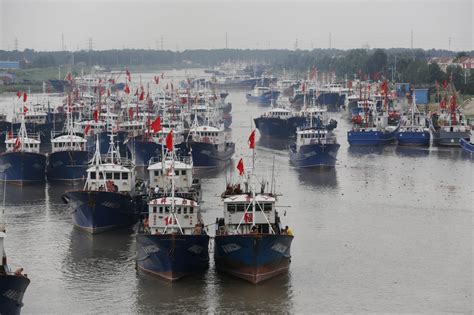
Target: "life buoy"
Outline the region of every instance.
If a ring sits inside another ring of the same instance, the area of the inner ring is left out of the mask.
[[[245,213],[244,217],[244,221],[245,223],[249,223],[253,222],[253,217],[252,213],[246,212],[248,213]]]

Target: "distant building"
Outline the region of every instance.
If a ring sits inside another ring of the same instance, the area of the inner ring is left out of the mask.
[[[0,85],[2,85],[10,83],[14,81],[15,80],[15,76],[12,74],[4,72],[0,72]]]
[[[473,57],[465,56],[467,57],[462,57],[457,60],[457,64],[459,64],[460,65],[462,69],[474,69],[474,57]]]
[[[20,69],[20,62],[16,61],[0,61],[0,69],[5,70]]]
[[[443,72],[446,72],[448,66],[453,65],[453,58],[449,57],[432,57],[428,62],[428,64],[436,63],[440,67]]]

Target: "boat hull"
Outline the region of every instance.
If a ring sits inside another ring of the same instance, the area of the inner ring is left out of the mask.
[[[459,146],[460,144],[460,140],[463,139],[469,139],[470,135],[469,131],[451,131],[453,132],[442,130],[433,130],[432,128],[433,140],[433,144],[440,146]]]
[[[26,290],[30,282],[30,280],[24,276],[10,275],[0,275],[0,314],[20,314],[21,309],[23,305],[23,297]]]
[[[48,181],[71,182],[80,181],[86,178],[86,171],[88,167],[90,156],[89,152],[85,151],[61,151],[57,152],[51,153],[48,157],[47,173],[46,173]]]
[[[289,152],[290,156],[290,160],[293,165],[299,168],[312,167],[334,167],[336,163],[337,159],[337,153],[340,147],[340,145],[336,143],[332,144],[313,144],[301,146],[297,152],[294,144],[290,146]]]
[[[460,145],[462,149],[469,153],[473,154],[474,152],[474,144],[471,143],[465,139],[460,139]]]
[[[126,145],[132,156],[134,160],[136,166],[148,166],[150,159],[161,156],[163,151],[161,144],[150,140],[143,140],[143,137],[140,136],[129,140]],[[177,151],[177,155],[186,155],[188,151],[184,142],[175,146]]]
[[[345,101],[345,95],[343,94],[332,92],[323,92],[318,96],[317,100],[320,105],[326,106],[327,110],[330,112],[335,112],[339,111],[340,107],[340,106],[344,105]]]
[[[245,234],[243,235],[217,235],[215,238],[214,255],[215,263],[217,270],[221,271],[256,284],[274,277],[288,272],[291,259],[290,249],[293,236],[285,235],[263,234]]]
[[[223,165],[229,161],[233,155],[235,150],[235,143],[227,143],[224,151],[218,151],[214,144],[210,143],[202,142],[191,142],[190,143],[192,159],[193,159],[193,166],[200,168],[211,168],[218,167]]]
[[[46,157],[44,154],[28,152],[7,152],[0,154],[0,180],[9,182],[21,185],[41,183],[45,182]]]
[[[302,116],[297,117],[292,117],[287,119],[283,119],[271,117],[259,117],[254,119],[254,122],[261,136],[268,137],[273,137],[271,136],[280,137],[284,137],[288,138],[296,134],[296,128],[304,126],[307,122],[307,118]]]
[[[272,100],[276,101],[279,95],[279,91],[272,91],[263,94],[259,96],[254,96],[250,94],[247,94],[246,97],[248,103],[253,103],[261,105],[270,105]]]
[[[396,137],[398,145],[402,145],[423,146],[429,146],[430,144],[430,135],[429,131],[401,131],[397,132]]]
[[[205,271],[209,265],[209,235],[187,235],[169,234],[153,235],[137,234],[137,268],[142,271],[159,277],[169,281],[175,281],[187,276]]]
[[[63,200],[72,206],[72,219],[74,225],[93,234],[129,226],[133,224],[137,221],[138,217],[137,211],[130,196],[119,193],[100,191],[68,191],[63,196]]]
[[[396,137],[396,133],[398,132],[398,128],[392,131],[372,130],[366,131],[365,132],[363,128],[359,130],[351,130],[347,132],[347,137],[348,141],[351,146],[355,145],[356,146],[376,146],[389,144],[395,141]]]

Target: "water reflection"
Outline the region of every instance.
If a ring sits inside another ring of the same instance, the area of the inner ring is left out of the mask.
[[[359,156],[373,154],[377,154],[379,155],[385,152],[386,146],[350,146],[349,145],[348,150],[349,155],[356,157]]]
[[[283,139],[267,137],[260,137],[256,146],[279,151],[287,151],[288,149],[289,144],[295,140],[293,139],[287,139],[283,138]]]
[[[314,168],[296,169],[300,183],[303,185],[310,185],[315,187],[326,188],[337,188],[338,184],[336,170],[334,167],[324,167],[320,168]]]
[[[261,283],[258,285],[252,285],[244,281],[219,273],[215,286],[216,300],[214,301],[217,312],[228,313],[242,312],[247,313],[290,313],[294,311],[293,304],[293,290],[290,274],[285,274]]]
[[[405,146],[397,146],[395,151],[397,155],[407,157],[426,157],[430,155],[430,151],[429,147],[425,147]]]
[[[13,205],[28,205],[42,203],[44,204],[45,200],[47,186],[45,184],[31,185],[27,185],[21,186],[2,182],[0,185],[0,200],[3,200],[4,193],[5,191],[5,203]]]
[[[465,159],[466,157],[463,153],[463,152],[462,148],[458,147],[443,147],[437,146],[439,147],[433,147],[436,152],[437,156],[439,159],[448,160],[456,160]]]

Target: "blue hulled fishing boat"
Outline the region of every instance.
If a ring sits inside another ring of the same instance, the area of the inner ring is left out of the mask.
[[[351,130],[347,131],[347,138],[350,145],[373,146],[384,145],[389,144],[395,141],[397,132],[400,126],[392,126],[388,125],[388,116],[383,114],[379,115],[378,113],[370,112],[363,116],[357,116],[352,119],[354,124]]]
[[[428,127],[428,121],[425,114],[418,111],[418,109],[416,105],[416,101],[413,96],[413,101],[411,106],[410,113],[401,117],[400,127],[396,135],[397,141],[399,145],[411,145],[430,146],[430,132]]]
[[[471,129],[470,138],[470,140],[463,139],[465,138],[460,139],[460,145],[462,148],[462,149],[471,154],[474,154],[474,133]]]
[[[253,94],[247,94],[246,97],[248,103],[255,103],[261,105],[269,105],[273,102],[271,101],[276,101],[278,97],[280,92],[276,90],[272,90],[271,88],[262,86],[256,86],[254,89]]]
[[[334,167],[337,159],[337,153],[340,147],[336,140],[335,134],[332,131],[325,128],[316,127],[299,128],[296,133],[296,142],[289,146],[290,161],[291,161],[293,165],[299,168],[320,166],[323,167]]]
[[[45,180],[46,156],[40,152],[40,135],[29,135],[28,136],[23,118],[20,128],[16,137],[10,131],[6,141],[5,139],[6,148],[6,152],[0,154],[0,178],[5,181],[8,182],[21,185],[39,183],[43,183]]]
[[[0,268],[0,314],[20,314],[23,303],[23,296],[30,282],[26,275],[22,273],[24,268],[20,268],[13,272],[11,271],[7,262],[7,258],[4,247],[4,240],[6,236],[4,225],[2,226],[0,232],[0,253],[2,253],[2,262]]]
[[[182,186],[187,179],[189,174],[183,174],[176,169],[175,157],[171,151],[162,167],[169,167],[162,175],[167,177],[165,182],[172,181],[168,191],[164,190],[148,202],[148,210],[137,234],[137,255],[136,262],[138,270],[160,277],[169,281],[175,281],[183,277],[205,271],[208,267],[209,261],[209,236],[205,233],[198,202],[194,199],[175,197],[175,176],[178,171],[178,186]]]
[[[255,126],[259,131],[261,136],[266,137],[285,137],[285,138],[293,136],[296,131],[297,127],[303,126],[307,124],[307,118],[300,113],[294,112],[288,109],[282,108],[273,108],[259,117],[254,119]]]
[[[222,166],[232,158],[235,150],[235,144],[227,140],[223,127],[215,127],[208,124],[201,126],[195,125],[190,130],[189,135],[190,137],[187,141],[192,157],[194,167],[203,168],[210,168]]]
[[[96,150],[90,167],[87,171],[87,176],[85,185],[83,190],[75,190],[66,192],[63,196],[63,200],[73,208],[72,215],[73,224],[78,227],[92,233],[98,233],[113,229],[129,226],[135,223],[138,218],[138,211],[133,199],[136,194],[134,167],[131,163],[122,160],[113,142],[113,134],[110,134],[109,151],[103,162],[100,154],[99,141],[96,141]]]
[[[214,248],[214,257],[217,270],[256,284],[281,274],[288,272],[291,259],[290,249],[293,238],[290,232],[286,234],[280,223],[280,218],[276,209],[276,195],[272,193],[262,193],[260,189],[256,192],[255,186],[242,192],[240,185],[228,186],[223,194],[224,208],[223,217],[216,219],[217,227]]]
[[[48,161],[46,174],[49,181],[57,181],[75,183],[73,182],[84,180],[86,176],[86,172],[91,155],[86,148],[87,140],[75,132],[73,126],[73,121],[71,113],[68,112],[65,132],[56,136],[52,136],[51,145],[52,143],[52,151],[48,156]]]

